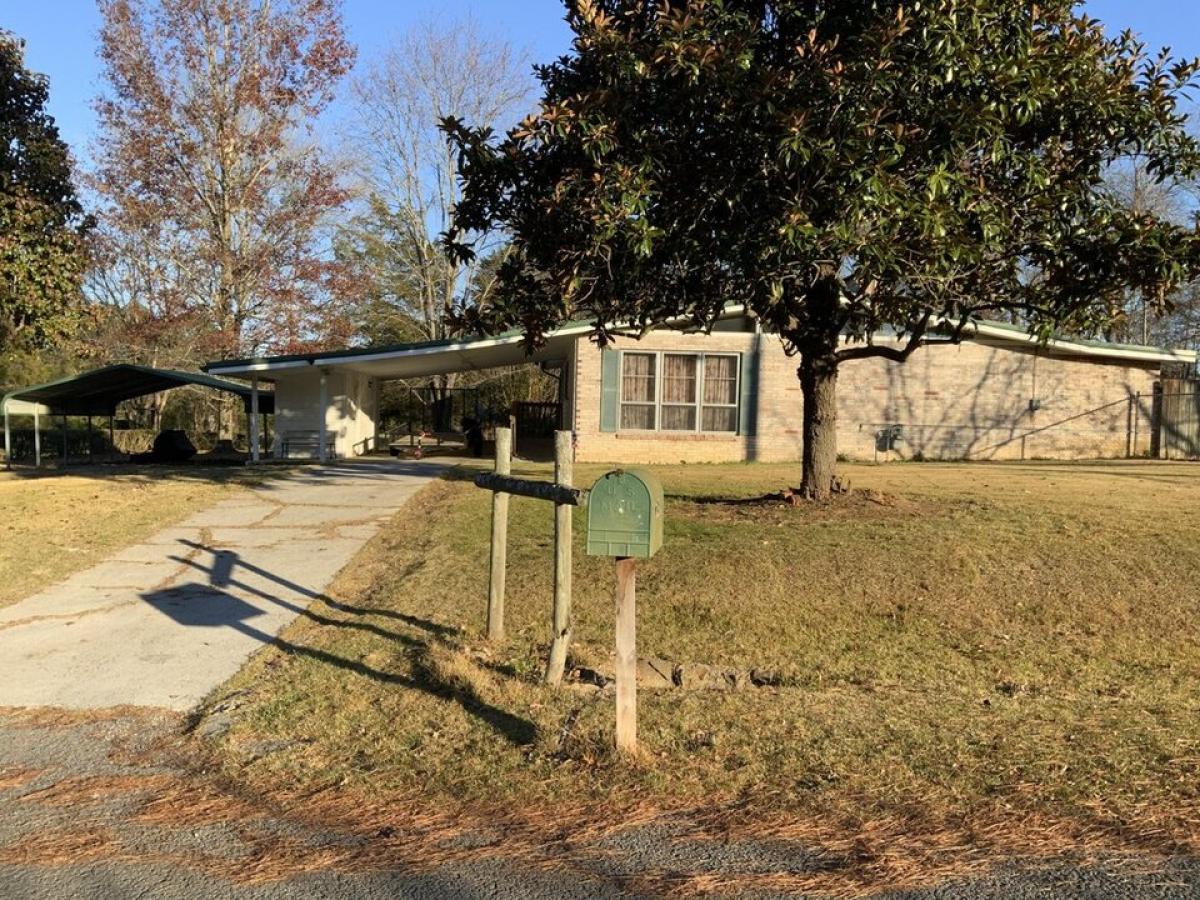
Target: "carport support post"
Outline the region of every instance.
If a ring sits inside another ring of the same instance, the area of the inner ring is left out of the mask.
[[[319,387],[319,408],[318,457],[321,462],[325,462],[327,458],[328,393],[327,375],[323,369],[320,374]]]
[[[504,640],[504,610],[509,493],[494,491],[493,498],[492,532],[487,627],[487,636],[489,640],[498,642]],[[508,476],[511,472],[512,431],[506,428],[495,428],[495,474]]]
[[[68,462],[69,449],[68,444],[68,424],[67,415],[64,413],[62,417],[62,446],[63,450],[62,461],[62,467],[66,469]]]
[[[251,398],[250,425],[249,429],[251,446],[251,461],[256,464],[260,462],[259,409],[259,397],[258,380],[255,376],[251,381]]]
[[[546,684],[558,686],[562,680],[572,634],[572,530],[573,510],[569,504],[555,504],[555,557],[553,611],[553,635],[545,677]],[[568,431],[555,431],[555,484],[573,487],[572,433]]]
[[[86,420],[87,424],[87,455],[89,464],[93,462],[93,427],[92,416],[88,415]]]
[[[35,410],[33,415],[34,423],[34,437],[35,459],[35,467],[40,468],[41,462],[40,418],[39,413]]]
[[[373,400],[372,423],[372,452],[378,452],[380,448],[379,441],[380,408],[381,392],[381,380],[377,378],[372,381]]]
[[[7,407],[6,406],[3,413],[4,421],[4,440],[5,458],[6,464],[5,468],[11,470],[12,466],[11,455],[11,442],[10,419]]]
[[[635,753],[637,748],[636,678],[637,672],[636,637],[636,559],[619,557],[616,561],[616,623],[615,638],[616,660],[616,747],[619,752],[630,754]]]
[[[116,457],[115,436],[115,425],[114,421],[115,417],[115,413],[109,415],[109,425],[110,447],[109,456],[110,462],[115,461]]]

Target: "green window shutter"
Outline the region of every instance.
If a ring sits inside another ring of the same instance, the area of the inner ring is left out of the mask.
[[[738,423],[738,435],[754,435],[756,431],[756,424],[759,358],[758,344],[759,338],[756,337],[756,350],[740,353],[740,381]]]
[[[601,432],[616,432],[618,423],[619,390],[620,382],[620,352],[606,347],[601,352],[601,395],[600,428]]]

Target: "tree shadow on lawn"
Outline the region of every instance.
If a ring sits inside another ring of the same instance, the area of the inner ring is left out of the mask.
[[[388,610],[365,609],[341,603],[244,561],[233,551],[219,550],[189,541],[182,541],[194,549],[210,553],[214,557],[209,567],[192,558],[172,557],[208,576],[207,582],[192,582],[141,594],[143,600],[178,623],[190,627],[226,627],[252,638],[257,642],[351,672],[378,682],[421,691],[437,698],[454,701],[515,745],[528,745],[536,740],[535,724],[489,703],[465,680],[445,677],[433,659],[431,641],[449,646],[447,639],[456,633],[455,629],[409,615]],[[361,631],[406,646],[412,658],[413,676],[387,672],[362,662],[266,633],[247,622],[263,611],[225,588],[280,606],[321,626]],[[239,567],[303,596],[356,616],[380,615],[397,619],[429,635],[429,639],[421,639],[368,622],[331,618],[236,578]]]

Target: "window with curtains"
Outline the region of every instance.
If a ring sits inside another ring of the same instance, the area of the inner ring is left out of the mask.
[[[624,352],[621,358],[620,430],[735,433],[738,427],[739,357],[735,354],[653,352]]]

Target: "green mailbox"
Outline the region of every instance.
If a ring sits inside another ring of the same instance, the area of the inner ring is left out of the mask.
[[[587,554],[615,557],[646,558],[655,554],[662,545],[664,497],[661,482],[653,473],[642,469],[609,471],[596,482],[588,494]]]

